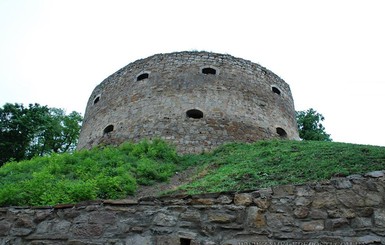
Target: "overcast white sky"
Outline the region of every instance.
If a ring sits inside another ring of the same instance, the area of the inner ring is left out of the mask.
[[[0,0],[0,107],[7,103],[36,103],[65,109],[68,113],[74,110],[84,114],[86,103],[94,87],[107,77],[129,63],[154,54],[190,50],[203,50],[228,54],[253,61],[269,69],[281,77],[290,85],[297,110],[313,108],[325,116],[324,124],[334,141],[385,146],[385,0],[360,1],[348,0],[331,0],[313,1],[307,0],[257,1],[195,0],[191,1],[145,0],[136,1],[96,0]]]

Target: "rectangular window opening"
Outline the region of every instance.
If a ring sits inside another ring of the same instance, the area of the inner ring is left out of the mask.
[[[180,245],[190,245],[191,243],[191,239],[185,238],[180,238]]]

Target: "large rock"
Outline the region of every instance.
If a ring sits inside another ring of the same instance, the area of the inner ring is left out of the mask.
[[[246,222],[249,227],[257,228],[261,228],[266,227],[266,220],[263,212],[262,209],[261,209],[257,207],[249,207],[247,211],[247,213]]]
[[[364,175],[367,177],[377,178],[384,177],[385,175],[385,171],[374,171],[370,172]]]
[[[245,193],[236,193],[234,197],[234,204],[237,205],[249,206],[253,201],[253,198],[251,194]]]
[[[325,208],[333,208],[337,206],[338,206],[339,203],[334,193],[325,192],[321,192],[316,194],[312,203],[312,207],[316,209]]]
[[[325,227],[324,222],[323,220],[317,220],[315,221],[311,221],[305,222],[301,224],[301,229],[304,231],[320,231],[324,230]]]
[[[103,234],[104,230],[104,229],[103,225],[99,224],[89,224],[85,223],[87,224],[77,224],[72,227],[72,232],[75,238],[88,238],[99,237]]]
[[[229,214],[222,212],[210,212],[208,215],[208,219],[210,222],[219,223],[229,223],[235,220],[237,216]]]
[[[374,221],[375,225],[381,227],[385,227],[385,210],[383,207],[382,209],[378,209],[374,210]]]
[[[158,213],[155,217],[153,221],[154,224],[158,226],[164,226],[171,227],[176,225],[177,221],[176,217],[171,215],[167,215],[163,213]]]
[[[11,227],[11,223],[8,222],[4,220],[2,221],[0,221],[0,236],[4,236],[8,235],[9,232]]]

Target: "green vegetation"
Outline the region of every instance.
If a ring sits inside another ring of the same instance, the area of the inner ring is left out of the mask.
[[[138,185],[149,185],[159,181],[165,181],[174,174],[179,159],[174,149],[170,147],[163,141],[156,140],[152,142],[144,141],[137,144],[125,143],[118,147],[95,148],[89,151],[82,151],[71,154],[55,154],[45,157],[36,157],[32,159],[18,162],[10,162],[0,167],[0,205],[51,205],[59,203],[72,203],[86,200],[101,199],[120,199],[134,193]]]
[[[69,152],[75,149],[79,135],[82,117],[78,112],[73,112],[68,115],[65,114],[64,110],[55,108],[50,108],[36,104],[29,104],[28,108],[20,104],[14,104],[6,103],[0,110],[0,166],[6,162],[14,160],[19,161],[29,159],[35,156],[43,156],[55,153]]]
[[[319,113],[315,110],[311,108],[305,111],[297,111],[296,113],[296,117],[299,135],[301,139],[305,140],[322,141],[332,141],[330,134],[327,134],[324,127],[321,122],[325,119],[323,115]]]
[[[237,143],[233,143],[220,147],[211,154],[188,156],[184,156],[184,161],[190,161],[200,166],[198,177],[190,183],[180,187],[180,191],[185,191],[190,194],[209,192],[218,192],[231,190],[236,191],[252,189],[290,183],[299,183],[310,182],[330,178],[334,176],[347,176],[347,175],[385,169],[385,147],[360,145],[341,143],[314,141],[261,141],[251,144]]]
[[[166,181],[178,171],[182,171],[188,167],[195,168],[196,173],[193,180],[180,186],[178,191],[192,194],[208,192],[237,191],[253,189],[281,184],[311,182],[334,177],[385,169],[385,147],[371,146],[319,141],[262,141],[251,144],[233,143],[222,146],[211,153],[192,155],[178,156],[175,150],[159,139],[152,142],[144,141],[137,144],[125,143],[118,147],[107,147],[71,153],[55,154],[45,157],[36,157],[28,161],[10,162],[0,167],[0,205],[51,205],[59,203],[72,203],[85,200],[100,199],[119,199],[134,194],[139,185],[150,185]]]

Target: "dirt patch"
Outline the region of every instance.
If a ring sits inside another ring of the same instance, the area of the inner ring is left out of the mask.
[[[186,184],[192,181],[194,176],[196,176],[197,172],[197,167],[191,167],[181,172],[176,173],[168,182],[160,183],[150,186],[139,186],[137,191],[134,197],[139,199],[139,198],[151,196],[159,196],[162,192],[175,190],[180,186],[184,184]]]

